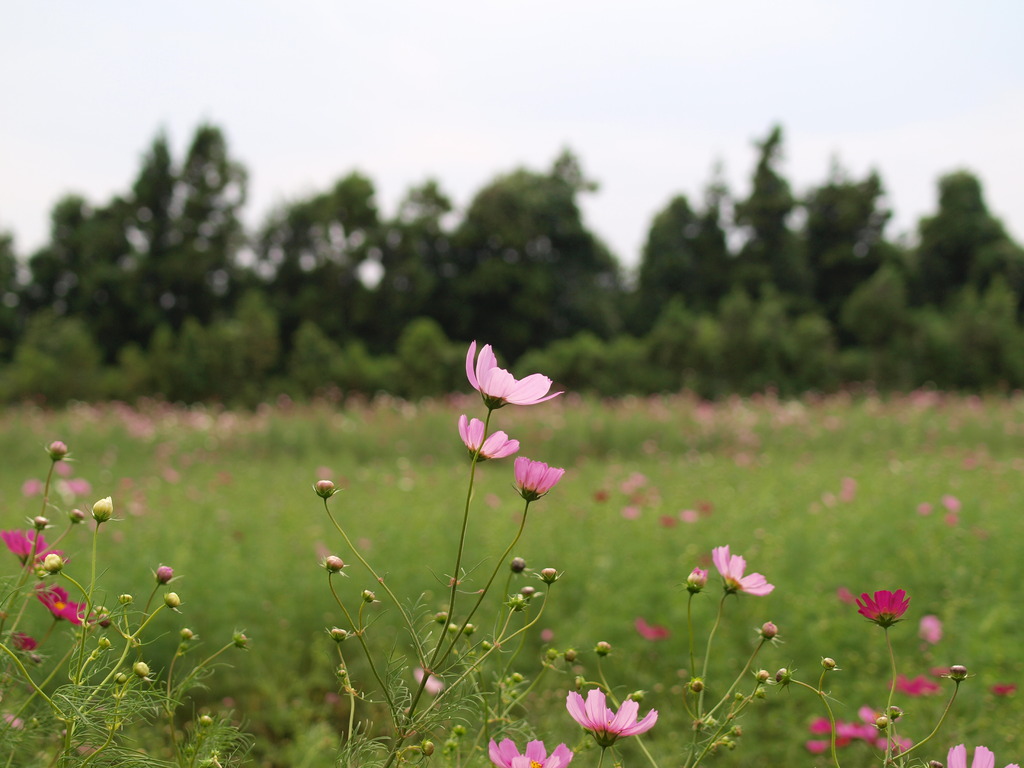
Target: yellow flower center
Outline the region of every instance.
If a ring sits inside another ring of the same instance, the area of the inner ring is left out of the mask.
[[[67,606],[67,604],[63,602],[58,601],[54,603],[54,605],[58,610],[64,610]]]
[[[543,768],[543,764],[535,760],[531,760],[530,764],[530,768]]]

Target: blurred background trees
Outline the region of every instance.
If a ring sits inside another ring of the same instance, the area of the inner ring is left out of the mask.
[[[489,342],[516,371],[543,370],[566,387],[609,395],[692,389],[705,397],[773,388],[789,394],[865,381],[888,390],[930,386],[976,390],[1024,387],[1024,251],[986,207],[981,182],[966,169],[938,179],[938,209],[920,221],[915,237],[895,240],[886,230],[892,215],[878,170],[856,179],[836,161],[821,184],[796,192],[784,175],[784,133],[778,125],[754,146],[757,156],[745,197],[734,197],[715,168],[699,200],[675,194],[653,215],[637,268],[626,271],[584,219],[579,200],[597,188],[573,153],[566,149],[543,171],[519,168],[495,177],[459,209],[435,178],[411,187],[393,212],[380,211],[372,179],[351,170],[324,190],[281,204],[250,232],[241,224],[248,177],[217,126],[199,125],[183,158],[174,158],[167,137],[159,133],[140,158],[139,172],[127,190],[100,204],[69,193],[53,204],[49,241],[33,254],[18,255],[12,236],[0,232],[0,399],[59,404],[70,399],[148,396],[249,405],[282,393],[297,397],[385,391],[409,398],[442,393],[458,386],[459,361],[469,340]]]

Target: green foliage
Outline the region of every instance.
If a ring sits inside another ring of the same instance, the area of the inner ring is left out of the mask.
[[[0,388],[7,400],[31,399],[50,405],[61,405],[72,399],[88,400],[103,394],[99,388],[101,354],[83,322],[76,318],[62,318],[47,312],[38,312],[29,319],[25,334],[15,350],[12,362],[3,372]]]
[[[399,378],[388,390],[409,398],[415,399],[439,393],[455,391],[465,379],[463,360],[465,356],[465,350],[462,344],[454,344],[448,340],[439,324],[429,318],[418,318],[407,325],[398,341],[396,356]]]

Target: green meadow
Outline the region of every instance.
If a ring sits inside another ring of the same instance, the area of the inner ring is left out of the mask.
[[[490,424],[522,442],[521,454],[568,470],[552,493],[531,505],[523,536],[514,551],[533,569],[556,567],[563,577],[545,590],[543,619],[514,659],[515,669],[530,680],[549,649],[578,651],[577,661],[546,672],[524,717],[550,743],[581,741],[563,703],[578,674],[594,677],[597,641],[613,646],[600,668],[620,696],[643,689],[642,713],[657,708],[660,722],[643,739],[652,753],[669,755],[689,738],[691,724],[681,705],[690,670],[685,579],[695,565],[712,570],[707,589],[692,601],[695,636],[701,656],[722,593],[710,549],[726,544],[777,587],[768,597],[731,596],[715,638],[710,673],[732,679],[742,667],[765,620],[778,624],[781,642],[764,647],[754,668],[795,670],[795,676],[816,686],[824,656],[838,663],[825,682],[837,719],[857,722],[860,707],[884,708],[890,679],[884,632],[858,615],[847,595],[903,588],[912,600],[905,619],[889,630],[900,674],[938,684],[938,693],[893,695],[904,712],[899,733],[918,742],[931,731],[954,687],[935,670],[961,663],[970,670],[939,736],[918,756],[942,761],[953,743],[986,744],[1004,761],[1020,761],[1024,693],[1006,687],[1024,684],[1020,587],[1024,515],[1024,397],[957,397],[928,391],[890,397],[861,393],[783,401],[768,395],[710,403],[686,396],[597,400],[566,396],[538,406],[495,410]],[[24,406],[0,415],[0,528],[16,529],[42,510],[37,486],[50,465],[43,446],[58,439],[68,443],[73,460],[53,493],[61,508],[83,507],[109,494],[118,520],[103,528],[97,557],[110,601],[123,592],[147,597],[158,564],[173,566],[183,619],[213,649],[242,629],[251,640],[248,650],[230,654],[191,705],[198,711],[232,712],[256,738],[252,766],[332,766],[348,712],[334,674],[338,655],[325,630],[342,622],[319,561],[332,552],[354,563],[311,486],[328,478],[343,490],[330,500],[331,509],[392,589],[432,613],[445,607],[467,487],[469,460],[455,428],[459,413],[483,418],[484,409],[475,395],[414,403],[390,399],[301,405],[283,401],[247,412],[146,403],[72,406],[57,413]],[[775,686],[741,720],[743,735],[711,761],[721,765],[827,765],[829,757],[808,752],[809,725],[826,711],[809,691]],[[517,530],[522,510],[509,459],[479,465],[466,545],[468,580],[490,568]],[[168,622],[146,651],[154,669],[174,651],[178,623]],[[369,632],[386,645],[401,641],[394,616],[381,604]],[[874,763],[873,749],[857,741],[839,751],[844,766]],[[64,546],[82,554],[67,567],[87,566],[89,533],[82,525]],[[375,585],[357,563],[347,569],[343,587],[355,594]],[[939,617],[944,632],[936,644],[921,639],[918,622],[925,614]],[[638,631],[638,621],[661,630],[656,640]],[[642,765],[642,756],[626,747],[627,765]],[[359,719],[379,715],[367,704]]]

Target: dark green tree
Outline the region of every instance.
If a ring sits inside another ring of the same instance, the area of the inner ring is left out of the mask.
[[[18,330],[22,288],[19,276],[19,264],[15,254],[13,237],[7,233],[0,232],[0,361],[8,360],[15,346]]]
[[[703,211],[694,211],[684,195],[677,196],[654,218],[642,253],[630,322],[631,331],[642,335],[649,331],[669,302],[677,297],[695,312],[713,311],[729,288],[731,261],[722,219],[727,190],[717,179],[710,184],[705,194],[705,202]]]
[[[805,219],[803,238],[806,260],[813,275],[813,294],[815,302],[833,324],[838,323],[842,306],[852,293],[875,273],[885,260],[895,258],[895,248],[884,240],[884,229],[892,214],[882,203],[884,192],[880,177],[874,171],[861,181],[853,181],[837,163],[833,163],[828,180],[807,194],[804,201]]]
[[[434,303],[438,318],[450,339],[475,339],[492,343],[501,353],[513,360],[527,350],[587,329],[604,339],[618,329],[621,280],[616,260],[601,241],[584,224],[577,200],[579,194],[593,189],[572,153],[564,152],[546,174],[521,169],[496,179],[475,196],[453,238],[453,249],[441,265],[441,274],[446,278]]]
[[[809,300],[811,289],[811,274],[796,236],[790,226],[790,219],[797,202],[788,183],[779,170],[782,158],[782,128],[776,125],[764,141],[756,144],[760,154],[753,177],[750,195],[735,205],[735,222],[741,229],[746,239],[738,255],[734,284],[755,295],[767,285],[774,286],[782,294],[793,299]]]
[[[960,171],[943,176],[939,182],[939,208],[935,215],[922,219],[919,225],[919,243],[916,253],[917,299],[922,302],[942,306],[963,287],[971,286],[982,292],[995,277],[1001,277],[1018,297],[1024,295],[1024,250],[1008,236],[1001,222],[990,213],[984,200],[981,183],[970,172]]]
[[[376,312],[371,291],[364,281],[364,270],[371,252],[379,254],[379,222],[373,183],[366,177],[354,171],[337,182],[331,190],[284,206],[270,215],[257,237],[255,245],[256,269],[279,320],[283,340],[289,340],[305,321],[312,321],[339,344],[358,336],[376,321]]]

